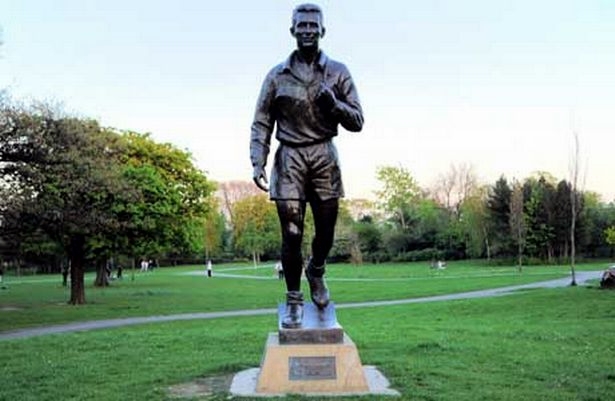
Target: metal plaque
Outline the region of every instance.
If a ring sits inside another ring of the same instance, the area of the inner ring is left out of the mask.
[[[289,357],[289,380],[336,380],[336,359],[333,355],[332,357]]]

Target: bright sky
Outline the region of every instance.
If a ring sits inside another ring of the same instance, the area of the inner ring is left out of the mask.
[[[472,163],[482,182],[492,184],[501,175],[523,179],[535,171],[548,171],[558,179],[568,179],[574,129],[579,133],[582,169],[587,179],[579,187],[601,193],[604,201],[615,200],[615,186],[610,181],[615,168],[615,0],[388,0],[324,0],[315,2],[323,8],[327,33],[321,44],[326,54],[348,65],[359,91],[367,123],[360,134],[342,131],[336,139],[348,198],[371,197],[379,185],[374,175],[379,165],[400,165],[410,170],[422,187],[429,187],[454,164]],[[61,101],[67,110],[98,119],[103,125],[151,133],[157,141],[171,142],[192,152],[198,165],[214,180],[250,180],[249,137],[255,102],[264,76],[271,67],[286,58],[296,45],[289,33],[291,11],[300,1],[100,0],[0,0],[1,45],[0,50],[0,88],[8,87],[12,96]]]

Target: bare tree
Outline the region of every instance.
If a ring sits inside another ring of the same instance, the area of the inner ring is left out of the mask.
[[[573,129],[573,146],[572,153],[569,164],[569,170],[571,190],[570,193],[571,203],[570,201],[571,209],[570,240],[571,247],[570,252],[571,280],[571,286],[576,286],[577,284],[576,280],[575,265],[576,250],[575,239],[576,222],[579,211],[580,201],[579,203],[580,197],[578,188],[579,186],[579,179],[581,168],[579,159],[580,155],[579,136],[577,131]]]
[[[230,222],[231,226],[234,226],[233,206],[237,201],[263,193],[251,181],[241,181],[237,180],[235,181],[230,181],[219,183],[216,195],[220,201],[221,209]]]
[[[466,198],[468,198],[477,187],[478,180],[474,168],[471,164],[462,163],[458,165],[451,164],[448,172],[440,175],[437,180],[433,190],[433,195],[436,201],[448,209],[458,217],[460,214],[460,208]]]

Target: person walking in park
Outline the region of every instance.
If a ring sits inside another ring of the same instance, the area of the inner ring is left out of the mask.
[[[363,125],[363,114],[356,88],[346,66],[328,57],[318,46],[325,33],[322,10],[314,4],[301,4],[294,9],[290,31],[296,42],[296,48],[284,62],[274,67],[265,78],[258,99],[251,131],[250,156],[253,168],[253,182],[264,191],[269,191],[270,197],[275,202],[282,231],[282,246],[281,257],[286,285],[286,308],[282,323],[284,328],[297,328],[301,326],[303,314],[303,294],[300,287],[303,262],[301,251],[306,205],[310,205],[314,217],[315,233],[312,243],[312,254],[305,271],[309,283],[312,302],[322,310],[329,304],[329,293],[324,279],[325,261],[332,246],[340,199],[344,194],[337,151],[331,139],[338,134],[339,124],[348,131],[359,132]],[[279,145],[274,158],[269,189],[265,168],[274,126]]]
[[[207,262],[206,269],[207,275],[208,277],[212,277],[212,264],[211,260],[208,260]]]

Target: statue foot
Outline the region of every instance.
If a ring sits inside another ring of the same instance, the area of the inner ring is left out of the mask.
[[[298,291],[288,291],[287,294],[287,299],[285,315],[282,320],[282,327],[292,329],[301,327],[302,323],[303,313],[303,294]]]
[[[329,302],[329,292],[324,279],[325,266],[317,267],[314,266],[311,260],[310,260],[305,272],[310,287],[311,297],[314,304],[320,309],[325,309]]]

